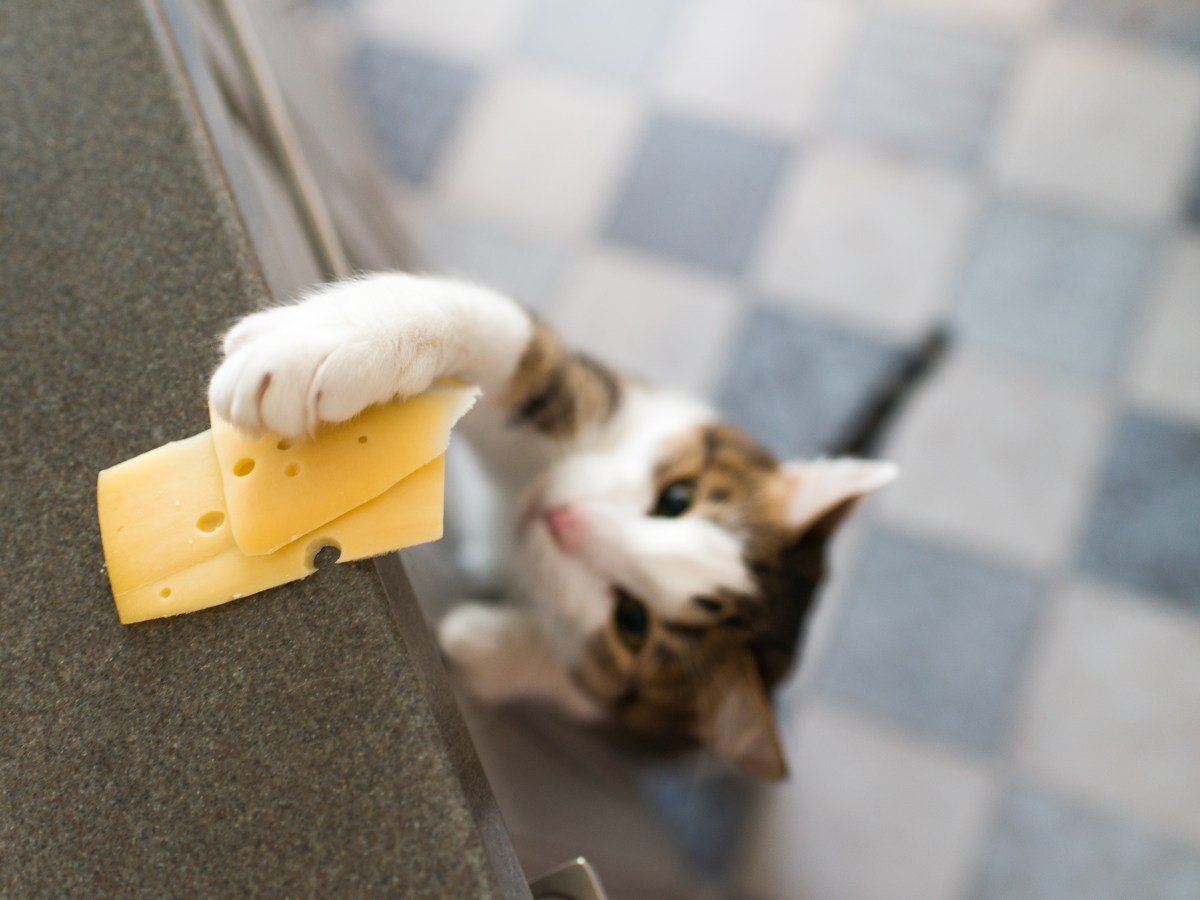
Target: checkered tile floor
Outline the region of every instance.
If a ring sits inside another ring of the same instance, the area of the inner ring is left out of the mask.
[[[936,322],[950,324],[953,350],[900,420],[885,451],[904,467],[903,480],[866,510],[838,547],[839,565],[802,671],[782,697],[793,780],[750,799],[701,778],[647,783],[659,837],[609,835],[610,847],[583,847],[627,896],[725,896],[751,898],[1200,898],[1200,5],[1192,0],[357,0],[323,5],[333,27],[344,30],[347,68],[397,179],[397,203],[433,269],[482,278],[525,298],[576,343],[631,370],[705,395],[783,454],[814,454],[829,441],[888,366]],[[653,852],[659,871],[681,873],[650,888],[613,870]]]

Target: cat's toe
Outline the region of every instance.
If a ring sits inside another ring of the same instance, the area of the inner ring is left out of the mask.
[[[346,342],[332,349],[322,360],[320,365],[314,372],[309,389],[309,401],[313,416],[322,421],[339,422],[353,417],[368,405],[390,399],[393,361],[386,353],[374,353],[368,341]]]
[[[251,420],[244,418],[245,404],[242,398],[242,373],[248,358],[244,355],[236,354],[225,359],[211,378],[209,386],[209,402],[216,414],[222,419],[232,423],[245,432],[253,434],[261,431],[261,424],[257,419]]]
[[[290,437],[297,437],[314,430],[319,421],[311,389],[322,364],[337,345],[337,335],[285,333],[269,334],[242,346],[219,367],[210,384],[210,399],[217,414],[247,433],[256,434],[266,430]]]
[[[260,346],[244,382],[248,399],[250,389],[255,391],[253,412],[266,429],[290,437],[296,437],[313,432],[321,420],[316,411],[313,387],[322,366],[336,344],[327,336],[295,335],[272,341],[266,346]]]

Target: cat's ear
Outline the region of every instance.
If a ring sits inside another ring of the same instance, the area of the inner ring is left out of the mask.
[[[787,526],[797,531],[819,526],[823,532],[831,532],[861,498],[893,481],[899,475],[899,468],[891,462],[850,458],[787,462],[781,468],[786,493],[784,519]]]
[[[773,780],[785,778],[787,770],[777,726],[768,693],[751,655],[743,651],[711,681],[702,699],[702,708],[697,730],[698,736],[719,755],[758,777]]]

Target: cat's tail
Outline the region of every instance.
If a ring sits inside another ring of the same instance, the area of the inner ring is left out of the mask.
[[[831,443],[826,452],[830,457],[845,456],[866,457],[875,455],[899,413],[925,379],[930,376],[942,359],[950,342],[949,332],[945,324],[938,324],[915,346],[905,353],[889,373],[884,377],[851,418],[839,437]]]

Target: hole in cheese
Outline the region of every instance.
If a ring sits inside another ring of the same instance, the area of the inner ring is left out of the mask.
[[[367,443],[368,439],[368,435],[360,435],[357,439],[358,444],[363,444]]]
[[[300,472],[300,464],[293,462],[287,465],[284,470],[284,474],[289,477],[294,477]]]
[[[285,451],[291,448],[292,444],[287,438],[279,440],[276,446],[278,450]]]
[[[224,524],[225,516],[221,510],[207,512],[197,520],[196,526],[201,532],[208,533],[214,532]]]
[[[239,477],[243,477],[251,473],[255,467],[255,460],[251,458],[242,458],[235,463],[232,470],[234,475]]]
[[[335,564],[341,556],[341,548],[336,542],[322,537],[311,544],[309,550],[311,554],[311,564],[314,569],[320,569]]]
[[[170,587],[163,587],[160,592],[160,597],[166,599],[170,597],[172,593]]]

